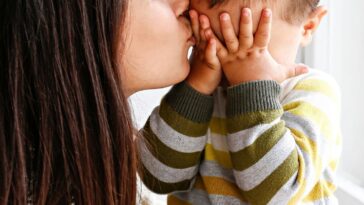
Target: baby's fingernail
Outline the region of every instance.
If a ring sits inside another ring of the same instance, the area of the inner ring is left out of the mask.
[[[264,12],[264,16],[266,17],[270,17],[271,15],[271,11],[269,9],[265,9]]]
[[[211,45],[215,45],[216,43],[215,39],[211,39],[210,41]]]
[[[221,19],[225,21],[228,20],[229,20],[229,15],[227,13],[223,13],[221,16]]]
[[[194,16],[193,15],[193,11],[191,9],[189,12],[190,17]]]
[[[212,37],[211,36],[211,32],[212,31],[209,30],[205,31],[205,36],[208,38]]]
[[[250,10],[248,8],[244,8],[243,11],[243,16],[248,17],[250,14]]]

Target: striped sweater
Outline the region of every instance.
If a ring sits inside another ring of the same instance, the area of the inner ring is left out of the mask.
[[[178,205],[187,204],[205,205],[210,204],[321,204],[337,204],[337,200],[333,194],[336,188],[335,174],[341,149],[340,124],[340,95],[338,86],[332,78],[322,72],[311,69],[308,73],[285,81],[281,84],[271,81],[259,81],[246,83],[225,89],[219,87],[213,96],[205,96],[194,90],[185,83],[178,84],[164,97],[159,108],[155,109],[142,130],[143,134],[138,143],[138,150],[141,163],[140,175],[145,185],[157,193],[168,194],[168,204]]]

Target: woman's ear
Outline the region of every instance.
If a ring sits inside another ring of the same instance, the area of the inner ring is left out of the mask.
[[[303,22],[302,27],[302,35],[301,46],[306,46],[311,43],[313,37],[313,33],[316,31],[320,24],[324,16],[325,17],[326,16],[328,12],[325,6],[320,6],[310,13],[307,19]]]

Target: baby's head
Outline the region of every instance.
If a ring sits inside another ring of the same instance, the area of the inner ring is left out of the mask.
[[[252,10],[254,30],[256,30],[260,17],[262,9],[267,8],[271,8],[273,12],[272,33],[269,48],[272,55],[279,63],[286,64],[294,63],[297,53],[297,51],[300,45],[305,46],[311,41],[313,32],[318,28],[322,18],[326,15],[327,11],[324,7],[318,7],[319,0],[191,0],[191,9],[196,10],[199,14],[203,14],[208,16],[210,20],[212,28],[218,37],[222,39],[219,23],[219,17],[221,13],[226,12],[230,14],[236,32],[238,32],[240,18],[242,9],[247,7]]]

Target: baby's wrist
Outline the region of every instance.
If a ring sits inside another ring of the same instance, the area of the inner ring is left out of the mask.
[[[187,78],[186,81],[187,84],[195,90],[200,93],[206,95],[211,95],[213,93],[217,86],[212,86],[208,84],[210,83],[205,83],[201,81],[191,78]]]
[[[232,78],[228,79],[229,85],[232,86],[236,86],[241,84],[246,83],[257,81],[276,81],[269,76],[262,75],[260,76],[241,76],[237,78]]]

